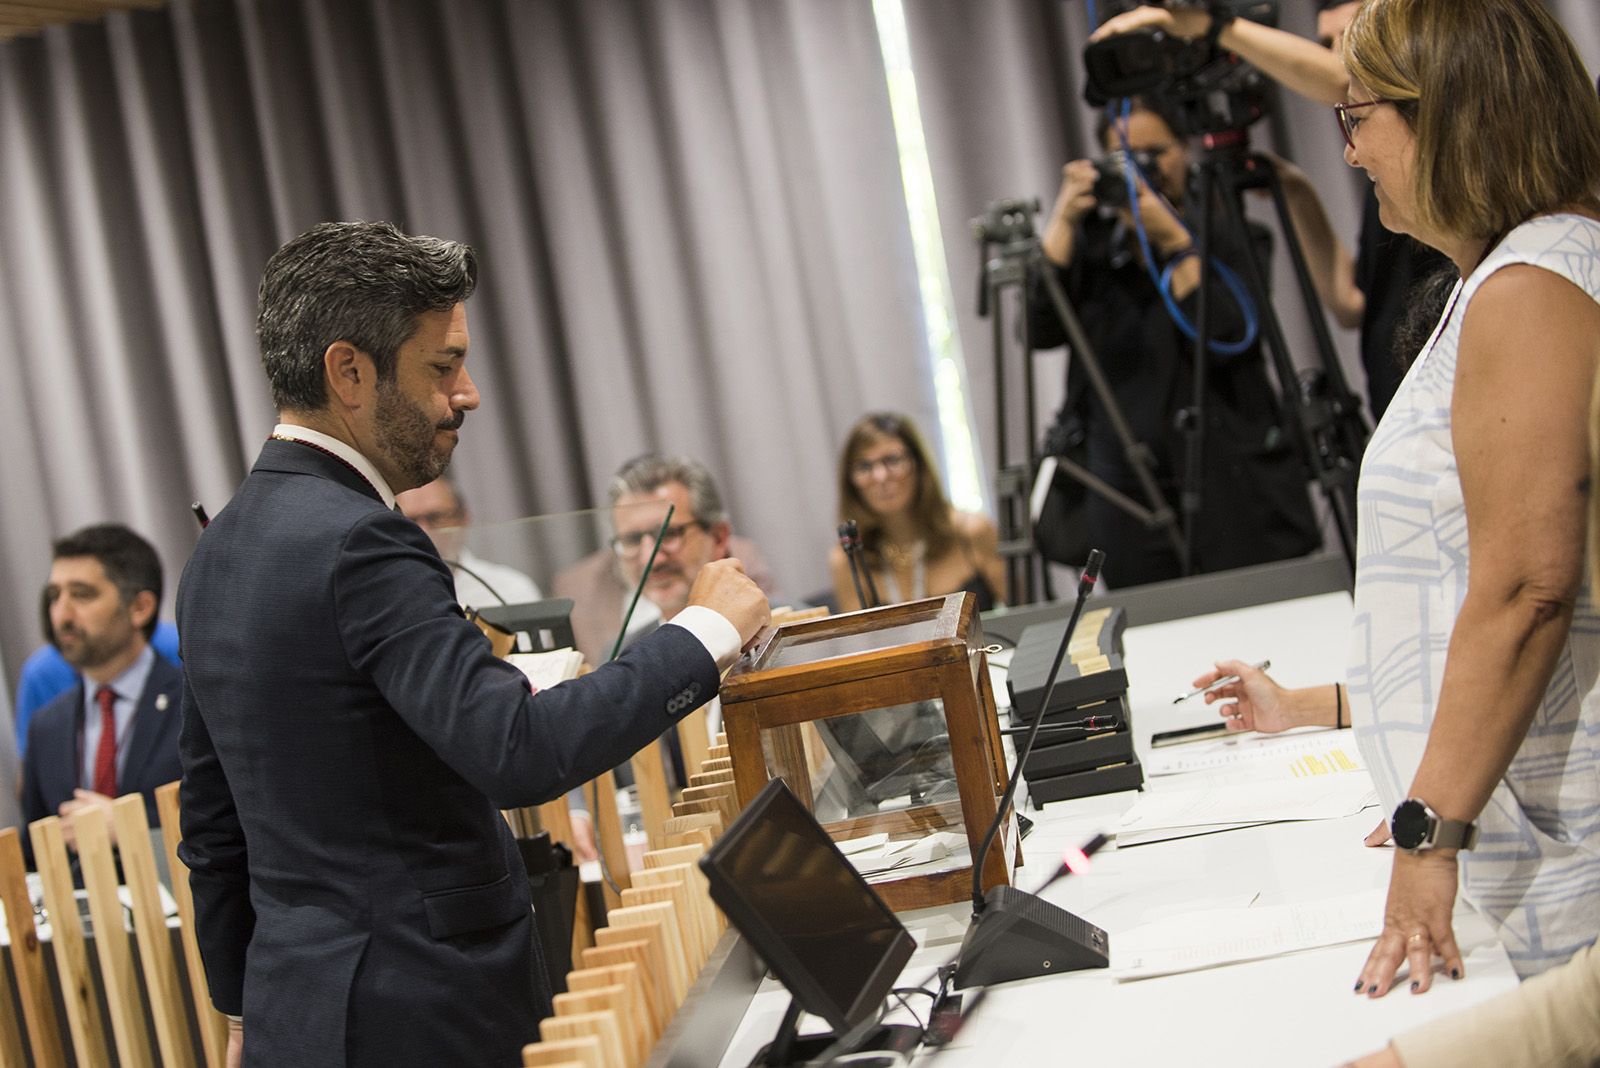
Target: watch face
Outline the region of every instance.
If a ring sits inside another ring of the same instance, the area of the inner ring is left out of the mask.
[[[1409,799],[1400,803],[1394,811],[1391,822],[1391,832],[1396,846],[1403,849],[1415,849],[1424,843],[1427,838],[1430,823],[1426,808],[1420,801]]]

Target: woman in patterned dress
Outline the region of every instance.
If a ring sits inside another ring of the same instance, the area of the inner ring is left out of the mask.
[[[1348,714],[1386,810],[1407,798],[1421,800],[1439,819],[1477,825],[1476,849],[1396,850],[1382,932],[1355,984],[1356,992],[1382,997],[1405,963],[1413,993],[1428,990],[1435,967],[1456,978],[1464,969],[1450,919],[1458,889],[1492,924],[1520,975],[1531,975],[1567,960],[1600,932],[1600,619],[1584,592],[1585,507],[1588,495],[1586,405],[1600,355],[1600,103],[1570,39],[1538,0],[1366,0],[1344,39],[1349,99],[1338,109],[1349,161],[1374,181],[1383,223],[1445,252],[1462,276],[1440,323],[1410,369],[1367,449],[1358,490],[1359,545],[1348,686],[1289,691],[1233,661],[1203,679],[1239,669],[1244,682],[1220,693],[1238,702],[1226,712],[1238,729],[1274,730]]]

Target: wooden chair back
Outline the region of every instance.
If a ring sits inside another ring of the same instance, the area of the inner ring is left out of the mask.
[[[195,928],[195,910],[186,867],[178,856],[181,833],[179,802],[180,783],[175,781],[156,788],[154,792],[165,854],[172,885],[172,895],[177,905],[183,954],[193,1008],[199,1026],[203,1055],[208,1068],[224,1068],[227,1043],[227,1019],[212,1004]]]
[[[13,828],[0,829],[0,901],[4,907],[10,942],[10,953],[15,979],[15,995],[21,1008],[22,1019],[19,1023],[11,1015],[10,989],[0,989],[0,996],[4,996],[3,1015],[11,1021],[0,1038],[0,1062],[22,1064],[21,1031],[26,1030],[35,1068],[65,1068],[68,1062],[53,998],[42,944],[39,939],[25,875],[25,866],[19,831]]]

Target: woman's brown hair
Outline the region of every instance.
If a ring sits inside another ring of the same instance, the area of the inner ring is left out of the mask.
[[[861,451],[881,438],[893,438],[905,445],[912,459],[917,488],[910,508],[925,545],[926,559],[937,559],[957,543],[958,536],[951,520],[951,507],[943,491],[939,473],[926,444],[912,421],[907,417],[896,413],[876,412],[862,417],[849,431],[839,464],[839,523],[854,520],[857,524],[868,565],[877,568],[883,567],[882,549],[884,536],[881,519],[863,500],[851,477],[851,470]]]
[[[1597,206],[1596,187],[1600,180],[1600,98],[1569,36],[1539,0],[1365,0],[1344,36],[1344,63],[1352,78],[1379,99],[1394,102],[1417,136],[1417,157],[1414,180],[1419,221],[1428,228],[1456,236],[1485,239],[1503,234],[1533,216],[1572,206]]]

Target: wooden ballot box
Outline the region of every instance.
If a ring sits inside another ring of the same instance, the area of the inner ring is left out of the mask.
[[[995,815],[1007,775],[974,595],[956,594],[778,626],[763,636],[722,682],[721,700],[739,805],[747,805],[772,778],[782,777],[894,910],[903,910],[956,902],[971,897],[972,858]],[[983,889],[1007,882],[1020,857],[1014,817],[1009,814],[983,869]]]

